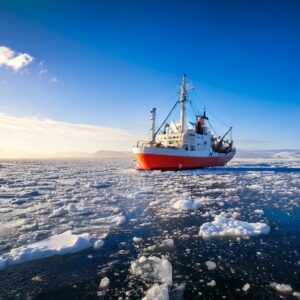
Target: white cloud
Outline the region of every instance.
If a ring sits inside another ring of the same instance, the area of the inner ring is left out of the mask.
[[[109,150],[130,150],[131,146],[136,142],[137,136],[125,130],[117,128],[112,128],[100,126],[64,122],[48,119],[41,119],[34,117],[18,117],[9,115],[4,113],[0,113],[0,129],[1,149],[7,152],[10,152],[12,157],[17,152],[21,152],[40,155],[50,155],[57,152],[64,151],[82,151],[93,152],[100,149]]]
[[[42,69],[39,71],[39,75],[42,75],[47,73],[49,71],[46,69]]]
[[[58,81],[57,77],[53,77],[48,81],[52,83],[57,83]]]
[[[28,65],[33,61],[33,57],[26,53],[22,53],[16,54],[13,50],[8,47],[2,46],[0,46],[0,66],[6,66],[12,68],[16,71],[20,70]]]

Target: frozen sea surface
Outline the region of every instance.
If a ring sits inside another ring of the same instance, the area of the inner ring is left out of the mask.
[[[0,299],[143,299],[150,299],[157,295],[164,299],[288,299],[300,299],[300,161],[291,160],[234,160],[229,166],[209,169],[175,172],[135,172],[133,159],[57,161],[0,161],[0,278]],[[215,234],[211,237],[198,235],[202,224],[214,231],[227,234]],[[84,247],[77,247],[74,243],[84,236]],[[66,232],[70,241],[59,242]],[[270,231],[256,230],[265,224]],[[220,214],[223,222],[213,223]],[[30,248],[30,260],[18,258],[26,257]],[[256,235],[251,235],[253,227]]]

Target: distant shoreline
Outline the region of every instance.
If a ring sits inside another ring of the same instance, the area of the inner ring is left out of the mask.
[[[0,160],[87,160],[110,159],[134,159],[134,156],[131,151],[118,151],[101,150],[92,153],[84,152],[69,152],[55,153],[52,155],[34,155],[24,154],[24,156],[20,155],[13,156],[3,155],[3,157],[0,156]],[[265,159],[269,160],[276,159],[278,160],[283,159],[287,159],[291,160],[296,159],[300,159],[300,150],[289,149],[271,150],[250,150],[238,149],[236,154],[235,159]]]

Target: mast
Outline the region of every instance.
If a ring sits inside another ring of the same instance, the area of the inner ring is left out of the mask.
[[[185,111],[186,93],[186,89],[185,84],[186,76],[187,75],[183,74],[182,79],[181,92],[180,97],[180,101],[181,111],[180,116],[181,132],[184,133],[185,127]]]
[[[150,121],[151,119],[151,129],[150,127],[151,133],[151,142],[154,142],[155,140],[155,126],[156,112],[156,108],[153,108],[150,112],[151,116]]]

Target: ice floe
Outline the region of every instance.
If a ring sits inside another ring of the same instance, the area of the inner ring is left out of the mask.
[[[207,286],[212,287],[214,287],[216,284],[215,280],[211,280],[211,281],[207,283]]]
[[[274,289],[280,293],[285,293],[283,294],[292,293],[293,291],[293,290],[291,286],[287,284],[281,284],[273,282],[269,284],[271,285],[270,286]]]
[[[242,288],[243,292],[247,293],[251,286],[249,283],[248,283],[244,284],[244,286]]]
[[[119,226],[124,223],[125,223],[126,219],[126,217],[122,215],[116,215],[118,216],[113,216],[111,217],[111,221],[113,222],[115,226]]]
[[[261,234],[269,234],[270,228],[267,224],[261,223],[250,223],[243,221],[236,220],[232,218],[227,218],[223,212],[215,217],[214,221],[205,223],[200,227],[199,235],[205,238],[209,237],[224,236],[249,236]]]
[[[48,238],[41,241],[17,248],[12,249],[9,253],[3,254],[0,260],[0,269],[3,269],[8,266],[11,265],[44,258],[49,257],[55,255],[63,255],[69,253],[73,253],[81,251],[87,248],[91,247],[91,243],[88,234],[74,235],[71,231],[67,231],[60,234],[54,235]]]
[[[142,278],[142,279],[156,282],[161,283],[165,283],[172,286],[172,266],[168,260],[164,257],[160,258],[155,256],[146,257],[142,256],[135,261],[131,262],[130,270],[133,274]]]
[[[101,289],[106,289],[109,285],[110,281],[108,277],[105,277],[101,279],[99,286]]]
[[[292,294],[295,298],[300,299],[300,292],[293,292]]]
[[[216,267],[216,263],[212,261],[209,261],[205,262],[205,264],[208,270],[214,270]]]
[[[95,241],[93,245],[94,249],[98,249],[102,247],[104,245],[104,241],[100,239],[96,241]]]
[[[174,240],[172,239],[167,239],[163,241],[162,242],[159,246],[161,248],[168,250],[170,250],[174,248]]]
[[[66,209],[65,211],[64,207],[61,207],[57,209],[52,212],[48,217],[49,218],[53,218],[62,216],[66,213]]]
[[[169,300],[169,297],[168,288],[167,284],[162,284],[160,285],[156,283],[147,291],[145,297],[141,300]]]
[[[188,200],[177,200],[173,205],[174,208],[178,210],[190,210],[197,209],[201,206],[200,203],[199,203],[194,200],[190,199]]]
[[[142,238],[138,237],[133,237],[133,242],[136,243],[141,243],[142,242]]]
[[[175,263],[174,282],[187,281],[187,291],[189,293],[192,279],[188,272],[199,272],[200,283],[193,282],[194,294],[205,293],[202,287],[221,273],[232,278],[240,275],[240,292],[244,293],[243,284],[251,279],[251,289],[266,289],[264,280],[273,281],[279,264],[285,264],[291,272],[291,283],[297,269],[298,249],[293,249],[292,241],[295,234],[287,236],[286,257],[280,256],[281,241],[274,237],[249,239],[248,235],[261,233],[256,226],[246,230],[239,222],[245,221],[271,223],[275,233],[280,227],[275,215],[269,213],[275,207],[283,217],[289,217],[300,204],[299,173],[286,172],[282,173],[275,171],[282,166],[295,168],[295,164],[272,164],[269,171],[260,171],[266,164],[232,162],[231,166],[227,167],[178,172],[138,172],[131,170],[132,162],[105,162],[95,160],[91,161],[25,162],[1,163],[0,173],[1,177],[0,206],[0,269],[8,266],[9,251],[30,245],[54,233],[72,229],[73,234],[89,233],[91,243],[91,247],[99,245],[100,251],[92,250],[85,255],[88,264],[100,269],[101,263],[97,257],[107,255],[108,259],[117,259],[121,254],[126,270],[113,270],[106,273],[101,269],[101,277],[108,275],[113,283],[113,289],[101,289],[101,292],[125,298],[125,291],[131,290],[129,298],[146,296],[145,285],[150,289],[154,283],[164,284],[160,277],[151,275],[151,268],[157,269],[160,263],[148,262],[149,257],[168,253]],[[232,238],[228,241],[194,239],[201,224],[213,220],[221,211],[226,212],[226,219],[216,225],[209,223],[216,235],[229,234],[247,235],[242,238]],[[144,266],[146,270],[139,278],[146,278],[145,282],[131,274],[126,277],[136,290],[125,283],[119,290],[118,277],[112,274],[128,271],[128,260],[131,262],[133,253],[138,256],[143,255],[148,257]],[[127,219],[128,223],[122,229],[126,240],[117,250],[109,245],[104,253],[101,248],[104,238],[112,232],[117,233]],[[239,265],[236,249],[246,263],[250,254],[253,261],[253,269],[246,269],[244,264]],[[218,267],[215,271],[210,271],[204,261],[208,260],[214,260]],[[272,269],[263,261],[272,255]],[[224,288],[221,283],[219,288],[211,293],[219,292]],[[171,240],[175,240],[177,249],[173,248]],[[283,267],[278,273],[285,272]],[[268,217],[270,221],[263,221]],[[175,291],[173,286],[172,297]]]

